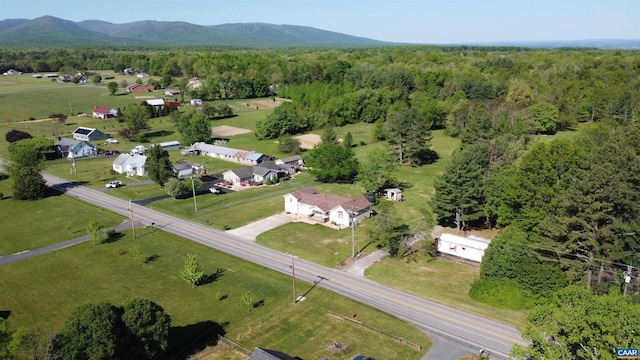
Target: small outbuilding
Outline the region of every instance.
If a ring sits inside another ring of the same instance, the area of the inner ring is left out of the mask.
[[[402,194],[402,190],[398,188],[386,188],[388,189],[384,189],[384,196],[387,200],[398,201],[404,201],[404,197]]]
[[[437,239],[438,245],[438,252],[458,257],[475,262],[481,262],[485,250],[490,243],[490,240],[472,235],[466,237],[448,233],[444,233]]]

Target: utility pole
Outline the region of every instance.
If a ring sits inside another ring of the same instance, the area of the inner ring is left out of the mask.
[[[292,271],[293,287],[293,304],[297,304],[296,287],[295,268],[295,259],[299,258],[300,257],[296,256],[287,253],[288,257],[289,255],[291,259],[291,264],[290,266]]]
[[[193,175],[189,177],[191,177],[192,187],[193,196],[194,202],[194,212],[197,212],[197,208],[196,195],[195,191]]]
[[[352,204],[351,219],[351,235],[352,239],[351,256],[355,258],[355,234],[354,232],[356,219],[356,215],[354,209],[355,199],[354,199]]]
[[[129,200],[130,220],[132,229],[133,238],[135,241],[136,237],[135,230],[135,226],[133,212],[132,206],[131,199],[129,199]]]
[[[631,280],[631,266],[629,265],[627,265],[627,272],[626,270],[623,274],[624,276],[624,280],[625,284],[624,287],[623,296],[626,296],[627,291],[627,287]]]

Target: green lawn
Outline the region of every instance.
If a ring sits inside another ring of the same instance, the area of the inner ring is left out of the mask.
[[[0,219],[0,228],[2,232],[0,243],[0,256],[42,247],[79,237],[87,234],[86,228],[91,218],[95,218],[102,227],[109,227],[119,224],[124,218],[111,212],[94,207],[67,196],[62,195],[54,191],[48,192],[49,196],[44,199],[36,201],[22,201],[16,200],[11,197],[12,192],[9,179],[0,180],[0,193],[4,193],[4,198],[0,202],[0,211],[3,215]]]
[[[376,282],[414,294],[421,297],[431,299],[448,306],[467,311],[515,325],[519,324],[522,319],[522,314],[515,311],[500,309],[475,301],[467,295],[473,281],[479,277],[479,268],[454,261],[440,258],[429,262],[425,256],[418,256],[410,259],[386,258],[366,270],[365,275]]]
[[[352,239],[351,234],[351,227],[340,230],[334,229],[319,224],[315,225],[293,222],[269,231],[258,236],[257,242],[268,247],[284,252],[288,252],[307,260],[329,267],[335,267],[351,256]],[[376,249],[372,245],[365,248],[369,243],[365,233],[365,226],[357,226],[354,233],[355,251],[357,252],[364,248],[364,255]]]
[[[363,305],[302,282],[296,283],[299,294],[310,290],[303,302],[292,304],[291,278],[257,266],[152,228],[137,230],[137,240],[133,240],[128,232],[115,242],[99,245],[86,243],[35,258],[0,267],[0,309],[10,311],[9,324],[14,329],[21,326],[36,327],[54,331],[58,330],[74,308],[85,303],[106,300],[118,305],[135,296],[143,297],[160,303],[172,318],[173,334],[181,334],[188,338],[198,336],[214,322],[222,326],[226,337],[250,349],[258,346],[278,350],[306,359],[331,358],[351,358],[361,352],[382,359],[420,359],[430,345],[430,340],[423,332],[399,320]],[[219,274],[214,281],[194,289],[177,276],[188,253],[195,253],[206,274]],[[373,327],[423,346],[424,350],[420,352],[347,323],[328,317],[327,310],[347,316],[356,312],[358,319]],[[128,252],[135,243],[150,260],[140,266]],[[248,310],[240,297],[249,291],[254,302],[263,305]],[[335,341],[342,343],[345,349],[343,353],[333,353],[328,347]]]

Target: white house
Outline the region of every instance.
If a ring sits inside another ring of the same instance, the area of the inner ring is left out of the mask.
[[[308,187],[295,192],[284,195],[285,207],[285,212],[292,214],[303,216],[307,216],[309,220],[314,220],[320,223],[329,223],[339,226],[350,226],[353,218],[359,221],[369,218],[371,215],[371,208],[373,204],[365,197],[351,198],[325,193],[319,193],[312,187]]]
[[[70,159],[74,158],[78,158],[97,155],[97,149],[95,145],[90,142],[86,141],[81,141],[67,138],[63,138],[56,144],[57,148],[57,151],[60,157],[65,157]]]
[[[117,117],[118,114],[116,109],[113,109],[106,106],[95,106],[92,112],[92,116],[95,118],[100,118],[105,120],[118,118]]]
[[[137,154],[129,155],[131,154],[121,154],[114,160],[112,165],[115,172],[129,176],[146,176],[146,170],[145,166],[147,157],[145,155]]]
[[[446,233],[443,233],[438,239],[438,251],[442,253],[459,257],[465,259],[477,262],[481,262],[485,250],[488,246],[491,240],[471,235],[467,237]]]

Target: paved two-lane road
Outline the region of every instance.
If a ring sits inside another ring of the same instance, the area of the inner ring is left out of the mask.
[[[296,278],[351,298],[405,320],[419,328],[476,349],[484,349],[492,353],[492,358],[508,359],[508,355],[514,343],[526,344],[516,329],[507,325],[447,307],[379,284],[364,278],[331,268],[327,268],[298,258],[295,262]],[[260,245],[214,229],[118,199],[98,191],[79,186],[48,174],[44,174],[45,179],[49,185],[69,195],[128,217],[130,213],[129,206],[132,207],[135,221],[149,224],[153,223],[164,230],[221,251],[285,274],[290,274],[291,257],[287,255]]]

